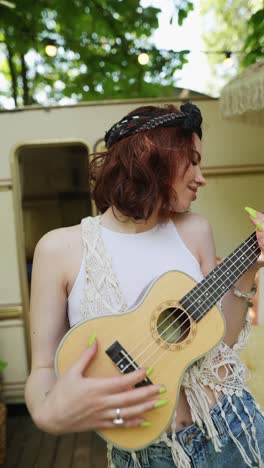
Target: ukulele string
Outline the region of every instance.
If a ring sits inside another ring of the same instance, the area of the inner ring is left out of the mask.
[[[184,310],[180,315],[180,316],[176,318],[172,324],[171,324],[164,330],[160,336],[164,335],[164,333],[178,321],[185,313]],[[135,359],[136,360],[148,349],[157,341],[155,340],[151,343],[144,349],[141,352]],[[129,354],[139,347],[142,342],[147,341],[145,340],[149,337],[145,337],[141,342],[136,344],[133,349],[129,351]],[[185,321],[174,331],[173,331],[172,335],[182,328],[183,324],[190,320],[189,319],[188,316]],[[249,247],[245,253],[257,244],[257,241],[254,241],[254,244],[250,246]],[[177,309],[173,309],[169,317],[166,318],[162,323],[166,321]],[[187,329],[185,330],[183,334],[184,334],[190,329],[192,325]],[[117,364],[121,363],[124,358],[122,358]],[[203,314],[200,314],[197,319],[199,319],[202,315]],[[122,370],[124,371],[126,370],[128,366],[127,366]],[[252,252],[253,256],[256,252]],[[208,296],[207,300],[211,298],[209,297]],[[237,267],[236,270],[240,270]],[[196,299],[193,304],[194,305],[196,301]],[[178,338],[179,339],[180,339],[182,335]],[[232,265],[235,266],[235,263]],[[206,301],[204,301],[205,305]],[[149,332],[149,336],[151,336],[150,334]],[[213,282],[212,285],[214,284]]]
[[[177,328],[179,329],[174,330],[167,340],[173,336],[173,334],[177,333],[177,331],[181,329],[184,324],[188,321],[189,321],[189,317],[187,317],[185,321]],[[154,342],[150,343],[147,348],[141,352],[139,356],[137,356],[133,362],[144,353],[157,341],[155,339]],[[191,325],[185,330],[184,330],[182,334],[178,337],[176,342],[190,330],[193,325],[191,322]],[[170,315],[164,320],[161,323],[165,322],[177,309],[174,309]],[[174,322],[177,322],[181,316],[185,314],[184,310],[181,315],[179,317],[178,316]],[[165,334],[165,332],[171,327],[167,327],[160,335],[161,336]],[[249,246],[249,248],[250,248],[254,247],[257,243],[258,242],[254,241],[253,245]],[[144,364],[153,354],[153,353],[143,362]],[[255,255],[255,252],[253,251],[250,256]],[[126,367],[122,370],[124,371],[126,370],[128,366],[124,366]],[[198,317],[197,319],[203,315],[202,312]],[[140,345],[138,344],[137,343],[136,348]],[[123,359],[122,359],[118,362],[122,362]],[[173,323],[171,325],[173,328]],[[235,264],[236,263],[232,264],[235,265]],[[236,270],[238,269],[237,267]]]
[[[164,355],[170,350],[168,349],[165,351],[164,351],[162,355],[158,356],[158,357],[151,365],[151,367],[155,366],[160,360],[160,359],[164,357]],[[160,350],[153,349],[155,350],[142,362],[140,367],[142,367],[146,361],[147,361],[155,354]],[[193,325],[191,322],[191,325],[185,330],[181,334],[177,339],[177,341],[189,331]],[[167,339],[168,340],[172,337],[174,333],[180,329],[185,322],[189,320],[188,316],[187,318],[180,327],[171,333]],[[199,313],[201,314],[197,317],[197,321],[201,316],[202,318],[203,313]],[[138,360],[138,356],[136,359]],[[178,319],[174,320],[177,321]],[[151,346],[153,344],[152,342]]]
[[[180,315],[180,316],[175,319],[160,335],[161,336],[165,334],[168,329],[174,325],[185,313],[184,310]],[[155,339],[152,343],[151,343],[143,350],[141,352],[133,361],[134,362],[153,345],[156,341]],[[183,323],[175,330],[171,334],[168,339],[179,330],[181,330],[181,329],[184,324],[185,323],[189,321],[189,317],[187,317]],[[141,345],[142,342],[147,341],[145,340],[149,337],[145,337],[141,342],[136,344],[132,350],[128,352],[130,354]],[[178,337],[177,341],[192,328],[192,324]],[[163,320],[160,325],[166,322],[173,314],[177,309],[173,309],[173,310],[166,319]],[[245,253],[257,244],[257,241],[253,241],[255,242],[251,245],[249,247]],[[153,353],[144,360],[144,362],[140,365],[142,365],[151,357]],[[125,366],[122,370],[123,373],[128,367],[129,366]],[[121,363],[125,358],[122,358],[117,364],[117,365]],[[198,316],[198,320],[203,314],[202,313]],[[194,305],[197,300],[198,299],[196,299],[193,304]],[[252,252],[253,255],[256,252]],[[232,265],[235,266],[235,263]],[[210,298],[209,296],[207,300]],[[206,301],[204,301],[205,305]],[[150,334],[149,332],[149,336],[151,336]],[[238,268],[235,269],[238,270]],[[221,277],[218,278],[221,279]]]

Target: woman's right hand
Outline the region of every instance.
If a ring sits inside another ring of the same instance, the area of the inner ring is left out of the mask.
[[[61,376],[60,376],[43,402],[36,417],[36,424],[44,430],[55,434],[93,430],[118,427],[112,422],[116,416],[116,409],[120,407],[120,415],[125,421],[123,427],[137,426],[146,421],[142,414],[151,410],[159,399],[160,391],[165,386],[159,385],[152,385],[135,388],[133,387],[146,378],[146,369],[137,370],[125,375],[103,378],[85,377],[84,372],[96,354],[97,348],[96,341],[91,347],[84,351],[76,363]]]

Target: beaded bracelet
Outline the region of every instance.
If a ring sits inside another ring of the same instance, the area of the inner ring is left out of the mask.
[[[247,293],[243,293],[238,289],[234,286],[231,287],[232,292],[238,297],[244,299],[247,303],[248,307],[251,307],[253,304],[250,299],[252,299],[255,295],[257,290],[257,286],[256,283],[253,283],[252,289]]]

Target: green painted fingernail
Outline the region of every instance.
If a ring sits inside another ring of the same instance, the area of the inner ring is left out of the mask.
[[[259,232],[262,232],[263,231],[263,227],[261,223],[256,223],[256,226]]]
[[[152,423],[148,421],[142,421],[144,422],[140,423],[140,427],[148,427],[152,426]]]
[[[88,343],[88,347],[92,346],[93,345],[96,338],[96,333],[93,333],[90,337]]]
[[[166,393],[167,390],[166,387],[162,387],[159,389],[159,393],[162,394]]]
[[[149,376],[153,373],[154,369],[155,368],[152,367],[148,368],[148,369],[146,373],[147,376]]]
[[[160,408],[166,405],[169,401],[168,399],[164,399],[166,400],[161,400],[157,401],[154,405],[154,408]]]
[[[256,210],[252,208],[248,207],[245,207],[245,211],[253,218],[256,219],[257,215]]]

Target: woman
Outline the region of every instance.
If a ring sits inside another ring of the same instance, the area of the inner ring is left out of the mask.
[[[118,377],[104,378],[83,377],[83,373],[96,354],[98,343],[93,335],[90,340],[90,346],[64,375],[57,379],[54,370],[54,356],[58,345],[68,328],[83,319],[103,314],[116,314],[129,310],[145,287],[158,276],[169,270],[180,270],[199,282],[216,266],[215,247],[211,229],[206,219],[189,211],[199,189],[206,185],[200,168],[202,129],[202,118],[199,109],[189,102],[179,110],[173,106],[159,107],[150,106],[138,108],[123,118],[106,133],[106,152],[92,160],[90,175],[94,185],[93,194],[101,216],[82,220],[81,225],[55,230],[44,236],[37,245],[34,257],[31,302],[32,369],[26,385],[26,402],[33,419],[41,429],[56,434],[118,427],[118,425],[147,427],[149,423],[143,416],[145,412],[166,406],[166,389],[162,383],[134,389],[135,384],[143,380],[150,370],[142,369]],[[263,263],[263,254],[223,297],[222,308],[226,323],[226,333],[222,342],[185,372],[177,408],[170,427],[152,446],[137,452],[128,452],[109,447],[108,453],[110,465],[118,467],[149,466],[153,468],[184,467],[194,467],[249,466],[260,466],[264,447],[264,419],[249,392],[245,390],[245,369],[239,359],[239,352],[245,344],[248,333],[247,308],[249,299],[254,293],[254,278],[257,270]],[[264,251],[264,214],[248,208],[251,219],[257,227],[256,233],[260,248]]]

